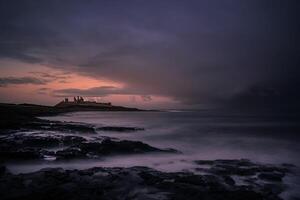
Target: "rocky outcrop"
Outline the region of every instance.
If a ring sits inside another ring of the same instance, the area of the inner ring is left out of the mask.
[[[205,168],[197,168],[198,171],[226,176],[234,175],[243,176],[254,176],[259,174],[259,178],[269,180],[273,179],[274,180],[278,180],[280,181],[283,176],[288,172],[288,168],[284,167],[285,166],[267,165],[263,165],[258,163],[254,163],[249,160],[245,159],[242,159],[238,160],[220,160],[208,161],[202,160],[196,161],[194,162],[200,166],[200,167],[204,165],[208,165],[211,167]]]
[[[96,133],[94,128],[92,125],[80,123],[62,122],[53,121],[41,120],[43,121],[33,122],[29,122],[23,125],[22,128],[24,130],[38,130],[53,131],[57,131],[69,133],[89,133],[94,134]]]
[[[141,131],[145,130],[144,128],[134,127],[128,127],[112,126],[103,126],[105,127],[100,127],[95,130],[100,131],[106,131],[121,132],[128,132]]]
[[[74,158],[82,158],[84,157],[89,158],[93,158],[101,156],[113,155],[132,154],[137,154],[153,152],[164,153],[180,153],[173,149],[162,149],[156,148],[144,143],[137,141],[130,141],[126,140],[116,141],[106,138],[101,142],[85,142],[78,145],[74,145],[70,147],[60,151],[56,152],[56,156],[60,159],[69,158],[67,159]]]
[[[269,179],[269,182],[264,182],[254,181],[247,184],[241,185],[236,184],[233,179],[229,176],[213,172],[212,170],[210,174],[200,175],[187,172],[183,172],[169,173],[157,171],[153,169],[145,167],[134,167],[130,168],[93,168],[85,170],[65,170],[61,168],[43,169],[34,173],[14,175],[4,171],[0,177],[0,195],[2,200],[15,199],[52,199],[104,199],[125,199],[142,200],[146,199],[153,200],[169,199],[180,200],[196,200],[200,199],[209,200],[243,200],[247,199],[256,200],[280,200],[279,194],[285,188],[283,183]],[[240,160],[235,161],[221,161],[229,164],[233,167],[240,168]],[[272,171],[269,165],[258,165],[253,163],[251,166],[257,166],[262,171],[268,170]],[[288,169],[281,166],[275,166],[282,171],[289,171]],[[235,175],[236,170],[233,170],[230,174]],[[212,161],[215,165],[219,161]]]
[[[162,149],[156,148],[142,142],[137,141],[119,140],[106,137],[96,136],[88,140],[83,137],[84,136],[60,134],[46,134],[42,132],[37,132],[30,134],[26,133],[22,134],[12,134],[0,137],[0,160],[11,160],[34,159],[43,159],[49,156],[59,159],[94,158],[111,155],[136,154],[153,152],[162,153],[179,153],[173,149]],[[57,148],[58,146],[60,150],[51,150],[51,148]]]

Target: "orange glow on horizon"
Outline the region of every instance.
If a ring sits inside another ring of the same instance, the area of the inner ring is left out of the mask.
[[[49,67],[39,64],[29,64],[6,60],[0,62],[4,67],[0,69],[1,75],[3,77],[17,77],[15,78],[28,77],[35,78],[39,80],[45,80],[44,84],[34,84],[28,83],[10,84],[0,87],[1,102],[12,103],[29,103],[45,105],[54,105],[63,99],[63,96],[59,97],[54,95],[54,90],[73,89],[79,89],[83,90],[97,87],[110,86],[122,89],[127,86],[123,83],[117,82],[102,78],[98,79],[72,72],[68,72]],[[136,94],[109,94],[105,96],[85,97],[86,99],[90,99],[106,102],[111,102],[115,105],[154,109],[157,107],[167,107],[179,103],[167,97],[151,95],[150,99],[144,98],[140,95]]]

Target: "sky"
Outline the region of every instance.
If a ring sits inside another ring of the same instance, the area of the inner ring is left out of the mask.
[[[154,0],[150,1],[134,0],[63,0],[0,0],[0,102],[19,103],[30,103],[54,105],[65,97],[82,96],[87,99],[127,106],[146,108],[207,108],[219,106],[280,107],[299,107],[300,95],[299,75],[300,51],[300,2],[296,0],[191,0]]]

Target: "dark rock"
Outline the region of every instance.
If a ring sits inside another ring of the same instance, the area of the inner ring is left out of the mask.
[[[290,168],[288,167],[275,166],[271,165],[260,165],[257,170],[257,172],[273,172],[286,173],[290,172]]]
[[[248,176],[255,175],[256,171],[255,169],[251,168],[242,168],[238,166],[226,165],[217,165],[213,167],[209,170],[216,174],[225,175],[231,175]]]
[[[197,164],[200,165],[212,165],[216,162],[212,160],[198,160],[194,162]]]
[[[144,128],[134,127],[126,127],[110,126],[106,126],[104,127],[100,127],[96,129],[99,131],[110,131],[121,132],[125,132],[140,131],[145,130]]]
[[[51,135],[47,135],[43,136],[37,135],[13,134],[6,137],[0,138],[0,160],[13,160],[36,159],[40,159],[44,158],[48,156],[54,156],[55,152],[43,149],[44,148],[55,147],[65,145],[66,147],[74,145],[78,145],[81,143],[87,141],[83,137],[75,136]],[[68,157],[67,154],[71,157],[71,151],[65,151],[66,155],[63,157]],[[73,155],[74,158],[76,154],[79,157],[78,153]],[[58,152],[61,153],[63,152]]]
[[[81,151],[81,149],[74,147],[71,147],[67,148],[63,150],[57,151],[55,154],[55,156],[59,159],[69,159],[78,158],[82,158],[86,157],[86,154],[85,153]]]
[[[87,140],[82,137],[76,136],[64,136],[60,135],[46,136],[37,136],[31,135],[33,136],[22,136],[18,138],[22,143],[20,143],[24,146],[35,147],[54,147],[60,145],[70,145],[79,144],[86,141]]]
[[[38,122],[36,122],[28,123],[22,126],[22,128],[37,130],[56,131],[71,133],[78,133],[76,132],[85,133],[96,133],[94,127],[90,125],[86,124],[75,123],[57,122],[42,120],[44,121]]]
[[[46,134],[39,133],[28,134],[13,134],[0,138],[0,160],[15,159],[31,159],[44,158],[48,156],[55,156],[59,159],[88,158],[94,158],[99,156],[103,156],[115,154],[125,154],[144,153],[153,152],[176,153],[178,152],[173,149],[159,149],[138,141],[130,141],[126,140],[120,141],[115,141],[107,137],[95,138],[89,142],[84,137],[70,135]],[[44,148],[61,147],[63,146],[66,148],[55,153]]]
[[[283,177],[284,177],[284,174],[280,173],[274,173],[266,172],[264,173],[260,173],[258,176],[258,178],[269,181],[281,182]]]
[[[164,150],[153,147],[147,144],[143,143],[139,141],[130,141],[126,140],[118,141],[114,141],[109,139],[105,139],[100,143],[83,143],[79,146],[81,150],[88,153],[91,152],[97,154],[103,155],[116,154],[128,154],[137,153],[158,152],[169,152],[173,153],[175,151],[170,149]]]
[[[283,167],[294,168],[296,167],[296,165],[288,163],[283,163],[282,165]]]
[[[62,137],[60,142],[64,144],[65,145],[74,145],[82,143],[82,142],[86,142],[87,140],[85,138],[77,136],[66,136]]]
[[[194,185],[200,185],[200,186],[205,184],[204,176],[196,175],[190,174],[192,175],[181,176],[175,177],[175,181],[174,182],[178,183],[182,183]]]
[[[93,127],[92,126],[77,124],[55,124],[50,126],[50,130],[56,130],[60,131],[75,132],[91,133],[95,133],[95,131]]]
[[[229,160],[219,159],[214,161],[216,162],[214,163],[228,165],[233,165],[237,166],[244,167],[256,166],[256,164],[247,159],[233,159]]]
[[[232,185],[236,185],[235,184],[234,178],[233,180],[230,176],[223,176],[223,179],[225,183],[232,186]]]
[[[77,144],[87,141],[83,137],[66,135],[66,136],[62,135],[58,135],[52,134],[54,135],[48,135],[40,136],[42,133],[38,135],[32,134],[33,135],[19,134],[12,134],[6,137],[1,138],[0,141],[0,149],[2,145],[7,145],[5,146],[16,148],[16,147],[20,148],[29,147],[39,147],[43,148],[48,147],[54,147],[60,145],[70,145]]]
[[[116,154],[129,154],[142,153],[155,152],[174,153],[178,151],[171,149],[166,149],[164,150],[156,148],[144,143],[137,141],[129,141],[125,140],[121,141],[114,141],[110,139],[106,139],[101,142],[85,142],[81,143],[78,145],[74,145],[69,148],[56,152],[56,156],[60,159],[67,158],[65,159],[78,158],[91,158],[100,156],[104,156]]]
[[[249,177],[251,178],[244,179],[244,182],[249,184],[252,185],[256,185],[258,180],[258,178],[254,177]]]
[[[27,136],[23,136],[22,138],[20,137],[17,139],[22,140],[22,145],[28,147],[51,147],[58,146],[60,142],[57,138],[51,137],[45,137]]]
[[[6,166],[0,164],[0,176],[4,175],[6,172],[7,171]]]
[[[259,173],[265,174],[266,173],[268,175],[261,175],[262,177],[260,178],[267,178],[269,173],[270,174],[275,174],[276,177],[280,176],[283,177],[285,173],[289,172],[289,169],[285,167],[269,165],[265,165],[254,163],[248,160],[244,159],[239,159],[235,160],[229,160],[199,161],[195,161],[196,164],[203,165],[210,165],[210,168],[197,168],[196,170],[218,175],[227,176],[233,175],[244,176],[253,176]],[[277,178],[278,181],[280,179],[278,178]],[[273,178],[276,179],[274,176]]]
[[[277,195],[283,192],[286,188],[287,187],[283,184],[264,184],[263,188],[262,189],[263,192],[267,194],[275,194]]]
[[[179,172],[169,173],[157,171],[146,167],[118,168],[104,168],[98,167],[85,170],[66,170],[59,168],[46,168],[34,173],[16,175],[8,174],[4,176],[0,176],[0,195],[2,200],[15,199],[43,199],[47,200],[60,199],[102,199],[106,200],[111,199],[136,199],[140,200],[147,199],[153,199],[196,200],[200,199],[211,200],[280,200],[279,194],[286,188],[280,184],[259,184],[255,187],[251,186],[239,186],[232,184],[232,180],[228,181],[230,177],[214,175],[196,175],[192,173]]]
[[[38,159],[42,157],[40,153],[40,149],[38,148],[29,148],[25,147],[27,148],[15,149],[9,149],[5,150],[1,149],[0,152],[0,159],[9,160],[20,159],[24,160],[29,159]]]

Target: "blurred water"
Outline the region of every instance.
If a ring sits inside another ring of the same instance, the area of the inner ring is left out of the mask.
[[[192,161],[199,159],[235,159],[246,158],[256,162],[271,163],[275,164],[280,163],[290,163],[298,165],[300,164],[299,152],[300,148],[299,143],[299,135],[300,125],[297,117],[289,115],[265,115],[209,111],[183,111],[181,112],[83,112],[69,113],[57,116],[45,117],[43,119],[72,122],[80,122],[92,124],[99,127],[104,126],[121,126],[140,127],[145,128],[145,131],[130,132],[127,133],[123,132],[98,131],[98,135],[113,137],[122,139],[142,141],[156,147],[163,148],[173,148],[182,152],[182,154],[170,155],[172,154],[150,154],[106,157],[99,160],[84,161],[80,160],[76,160],[65,162],[42,162],[15,164],[9,167],[16,172],[24,172],[33,171],[44,167],[87,168],[96,166],[115,167],[127,167],[139,165],[152,167],[164,171],[193,170],[194,165]]]
[[[209,159],[246,158],[261,162],[280,163],[284,162],[300,164],[299,151],[300,125],[297,117],[293,116],[271,115],[260,115],[232,113],[222,113],[214,111],[185,111],[181,112],[88,112],[70,113],[63,115],[45,118],[51,120],[91,123],[97,126],[129,126],[142,127],[146,129],[145,131],[131,132],[127,133],[109,132],[99,132],[99,134],[123,139],[143,141],[157,147],[164,148],[169,147],[177,149],[190,156],[192,156],[196,159]]]
[[[69,113],[57,116],[47,117],[42,118],[57,121],[77,122],[93,124],[97,127],[106,126],[124,126],[145,128],[145,131],[129,132],[124,132],[98,131],[97,135],[102,136],[107,136],[122,139],[142,141],[156,147],[163,148],[173,148],[182,152],[182,154],[151,154],[131,155],[113,156],[103,157],[99,159],[85,160],[54,161],[52,160],[20,162],[13,162],[7,164],[8,169],[14,173],[21,173],[32,172],[47,167],[62,167],[66,169],[84,169],[94,167],[119,167],[146,166],[154,168],[158,170],[171,172],[182,171],[190,171],[196,173],[200,173],[195,170],[198,166],[192,161],[200,159],[238,159],[245,158],[257,162],[274,164],[289,163],[299,166],[300,162],[299,149],[300,151],[300,125],[298,116],[289,114],[284,115],[280,114],[276,115],[235,113],[230,112],[207,111],[187,111],[165,112],[83,112]],[[300,196],[299,192],[300,186],[299,169],[296,174],[290,174],[285,178],[285,182],[289,185],[289,189],[281,195],[284,199],[291,199],[294,197]],[[88,139],[90,136],[86,134],[81,135]],[[67,134],[54,132],[50,134]]]

